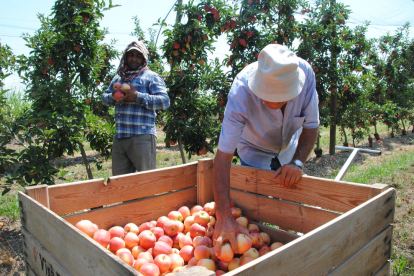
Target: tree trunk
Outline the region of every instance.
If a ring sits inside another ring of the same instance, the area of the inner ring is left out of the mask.
[[[183,149],[181,139],[182,138],[178,137],[178,144],[180,152],[182,158],[183,164],[186,164],[186,160]]]
[[[85,165],[86,170],[88,175],[88,179],[93,179],[93,176],[88,159],[87,158],[86,151],[85,153],[84,147],[82,143],[79,143],[79,145],[83,161]]]
[[[335,152],[336,136],[337,112],[337,99],[338,101],[337,92],[336,77],[335,79],[334,74],[331,80],[331,84],[330,113],[331,120],[330,129],[330,137],[329,154],[334,156]],[[334,50],[331,54],[331,60],[332,68],[331,73],[336,71],[337,58],[337,54]],[[333,49],[336,49],[336,44],[335,40],[336,34],[336,30],[335,25],[332,31],[332,39],[331,43]],[[334,0],[329,1],[332,9],[336,5],[336,1]]]
[[[349,145],[347,140],[347,136],[344,126],[341,126],[342,130],[344,134],[345,141],[344,142],[344,146],[348,147],[347,146]]]

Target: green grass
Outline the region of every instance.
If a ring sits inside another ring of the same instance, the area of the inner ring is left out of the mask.
[[[407,152],[395,153],[387,158],[385,162],[379,163],[381,164],[376,163],[375,159],[372,159],[362,166],[355,165],[351,166],[343,180],[346,181],[360,183],[364,184],[383,183],[393,183],[399,180],[403,180],[402,184],[407,182],[411,179],[412,183],[414,179],[414,175],[408,175],[401,179],[402,175],[405,175],[401,172],[408,170],[406,169],[414,166],[414,152]]]
[[[20,213],[18,200],[18,196],[19,195],[10,193],[3,196],[0,196],[0,216],[9,216],[16,220],[20,217]]]

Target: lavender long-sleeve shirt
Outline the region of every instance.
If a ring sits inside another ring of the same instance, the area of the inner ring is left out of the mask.
[[[316,90],[315,75],[310,65],[301,58],[298,66],[305,72],[306,78],[304,86],[300,94],[294,99],[287,102],[284,112],[284,117],[281,110],[273,110],[267,107],[258,96],[252,93],[248,86],[248,80],[252,69],[252,65],[248,66],[238,74],[234,81],[229,94],[219,141],[218,150],[231,155],[237,147],[240,158],[250,166],[270,170],[271,159],[278,155],[280,163],[283,165],[289,163],[292,159],[297,147],[302,128],[313,129],[319,127],[318,96]]]

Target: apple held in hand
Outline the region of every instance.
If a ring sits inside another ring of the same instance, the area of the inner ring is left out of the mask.
[[[131,88],[129,84],[125,83],[123,84],[122,85],[122,89],[127,90],[127,91],[131,90]]]
[[[122,85],[122,84],[118,82],[114,84],[113,87],[114,90],[118,90],[121,89]]]
[[[116,91],[114,95],[114,98],[116,101],[125,96],[125,94],[124,93],[120,91]]]

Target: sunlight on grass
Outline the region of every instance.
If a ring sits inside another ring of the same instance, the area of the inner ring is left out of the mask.
[[[20,212],[18,200],[18,195],[16,194],[9,193],[3,196],[0,196],[0,216],[10,216],[15,220],[17,220],[20,216]]]
[[[378,163],[375,158],[370,160],[365,164],[359,166],[355,165],[351,166],[349,170],[344,178],[344,181],[355,182],[364,184],[383,183],[389,182],[390,177],[395,183],[399,175],[401,176],[400,172],[407,170],[407,168],[414,166],[414,151],[406,151],[399,153],[395,153],[381,163]],[[403,182],[409,180],[404,177]]]
[[[22,115],[25,109],[30,108],[31,104],[29,100],[25,99],[24,91],[20,90],[16,88],[12,88],[11,90],[5,93],[6,99],[7,97],[6,105],[1,109],[6,118],[9,118],[9,120],[13,120],[18,117]]]

